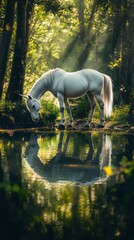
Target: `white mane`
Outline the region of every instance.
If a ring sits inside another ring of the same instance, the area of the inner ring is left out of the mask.
[[[51,81],[52,77],[53,79],[54,72],[55,70],[53,69],[51,70],[50,70],[45,73],[36,81],[28,94],[29,95],[33,97],[33,98],[40,99],[41,97],[47,90],[48,81]]]

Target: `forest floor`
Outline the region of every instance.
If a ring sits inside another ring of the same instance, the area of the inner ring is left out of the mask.
[[[89,131],[114,132],[124,132],[134,134],[134,124],[123,123],[111,121],[108,121],[106,122],[104,127],[102,128],[96,123],[92,124],[92,126],[88,128],[84,126],[85,122],[85,121],[80,119],[76,121],[75,121],[73,125],[73,127],[65,127],[65,129],[57,127],[59,126],[59,122],[58,120],[56,124],[52,123],[49,124],[51,125],[46,126],[38,126],[34,125],[33,127],[25,128],[24,127],[20,128],[2,128],[0,129],[0,133],[6,133],[10,135],[16,132],[35,132],[52,131],[59,130],[76,131]]]
[[[93,124],[93,127],[92,125],[91,130],[96,130],[96,131],[98,130],[99,132],[100,129],[106,131],[104,130],[119,131],[133,131],[134,133],[134,124],[120,122],[114,121],[109,121],[105,122],[105,124],[103,128],[99,127],[99,125],[97,123]],[[80,120],[76,123],[76,127],[79,129],[80,128],[84,129],[83,126],[84,126],[84,121]],[[86,129],[85,127],[85,131]]]

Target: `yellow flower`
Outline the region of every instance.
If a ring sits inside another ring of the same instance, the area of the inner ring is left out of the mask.
[[[113,172],[112,167],[108,166],[104,166],[104,171],[107,173],[105,174],[109,176],[113,175]]]

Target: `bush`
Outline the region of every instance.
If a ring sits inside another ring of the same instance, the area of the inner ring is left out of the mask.
[[[90,105],[89,101],[86,96],[81,98],[80,98],[74,102],[74,100],[71,100],[70,103],[71,108],[72,112],[74,118],[83,118],[81,119],[85,118],[87,119],[91,108]],[[97,120],[98,121],[100,118],[100,110],[98,104],[97,105],[95,109],[93,117],[93,121],[97,122],[95,121]]]
[[[43,101],[42,107],[40,113],[41,118],[40,119],[38,123],[34,123],[31,118],[30,114],[26,108],[25,104],[23,102],[22,104],[18,103],[6,102],[1,102],[0,107],[0,127],[3,128],[16,128],[34,127],[47,126],[53,124],[58,114],[58,110],[54,105],[54,104],[48,101]]]
[[[123,123],[123,124],[128,123],[128,119],[129,105],[123,105],[119,106],[115,106],[113,112],[113,116],[112,114],[111,120],[116,122]]]
[[[88,113],[90,109],[90,104],[87,98],[85,97],[81,97],[83,98],[80,98],[76,100],[70,100],[70,104],[74,119],[75,118],[84,118],[88,116]]]
[[[73,115],[74,118],[87,118],[90,110],[90,104],[87,98],[85,97],[84,97],[77,100],[71,100],[70,102],[71,108]],[[130,106],[128,105],[123,105],[119,106],[113,106],[113,112],[112,116],[107,120],[110,121],[116,122],[122,124],[128,124],[129,121],[128,116],[132,121],[132,116],[129,116],[129,110]],[[97,122],[100,118],[100,109],[98,104],[98,102],[94,112],[93,121]]]

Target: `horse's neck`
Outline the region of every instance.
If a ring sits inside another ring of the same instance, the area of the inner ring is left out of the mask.
[[[29,95],[36,99],[40,99],[45,92],[49,90],[49,86],[51,85],[53,70],[51,70],[41,76],[35,83],[29,93]]]

